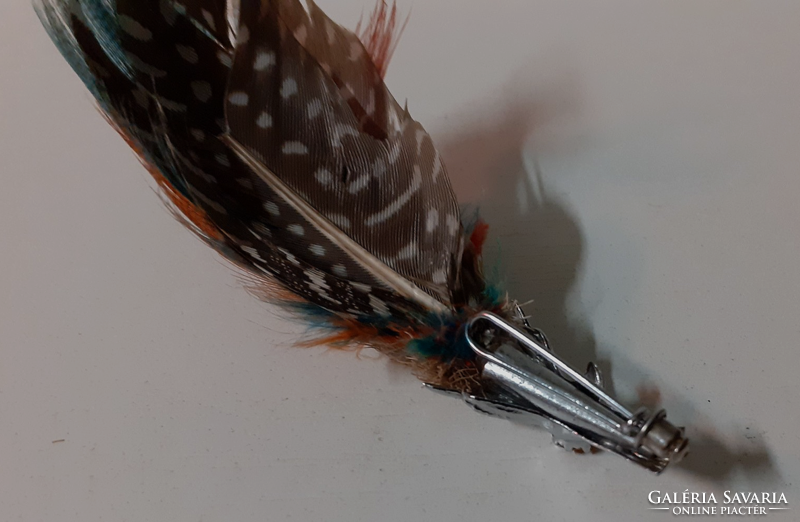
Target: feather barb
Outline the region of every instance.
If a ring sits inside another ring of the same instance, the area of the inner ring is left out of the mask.
[[[396,2],[389,8],[386,0],[379,0],[371,16],[368,24],[362,28],[362,19],[356,27],[356,33],[370,56],[381,77],[385,77],[389,63],[396,49],[402,34],[408,22],[410,15],[406,17],[402,25],[398,27]]]

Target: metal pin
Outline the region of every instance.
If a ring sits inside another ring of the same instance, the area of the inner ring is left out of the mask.
[[[481,312],[470,320],[466,329],[466,339],[482,365],[481,378],[489,393],[480,397],[428,385],[432,390],[460,396],[477,411],[528,425],[542,426],[552,433],[556,444],[565,448],[585,451],[593,447],[615,453],[657,473],[683,458],[687,452],[688,442],[683,429],[668,423],[664,409],[651,414],[644,407],[632,412],[604,391],[602,376],[595,364],[589,363],[586,374],[581,374],[553,354],[543,333],[529,325],[522,310],[517,305],[516,310],[520,327],[490,312]]]

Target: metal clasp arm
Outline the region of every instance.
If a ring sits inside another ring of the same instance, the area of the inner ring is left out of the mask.
[[[665,412],[661,410],[652,415],[644,408],[631,412],[598,386],[600,380],[595,373],[596,384],[575,370],[551,352],[542,333],[543,344],[536,340],[526,322],[522,321],[525,328],[521,328],[490,312],[480,312],[467,323],[466,339],[482,365],[481,376],[488,389],[496,389],[483,397],[461,394],[468,404],[482,412],[523,423],[544,425],[557,439],[571,443],[579,440],[592,446],[618,454],[652,471],[659,472],[686,455],[688,443],[682,428],[677,428],[667,421]],[[453,392],[431,386],[436,391]],[[489,335],[490,343],[485,342],[489,333],[501,335]]]

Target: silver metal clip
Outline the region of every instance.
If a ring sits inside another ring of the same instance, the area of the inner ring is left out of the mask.
[[[425,385],[435,391],[461,396],[470,406],[478,411],[524,424],[542,426],[552,433],[555,444],[570,449],[587,451],[592,447],[615,453],[657,473],[683,458],[687,452],[688,442],[683,430],[667,421],[664,409],[652,414],[644,408],[631,412],[603,390],[602,376],[596,365],[590,363],[585,374],[581,374],[553,354],[543,333],[531,327],[518,305],[516,311],[521,326],[514,325],[497,315],[489,312],[480,312],[469,321],[466,331],[467,341],[482,365],[481,378],[488,391],[487,395],[480,397],[430,385]]]

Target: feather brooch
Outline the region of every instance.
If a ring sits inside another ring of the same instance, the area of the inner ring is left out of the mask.
[[[631,412],[603,391],[602,378],[593,364],[585,374],[578,373],[552,354],[544,334],[528,325],[523,312],[483,276],[480,250],[488,228],[480,220],[464,225],[441,157],[428,133],[390,94],[382,79],[400,33],[396,9],[380,1],[367,26],[354,33],[335,23],[311,0],[38,0],[36,10],[52,39],[95,98],[102,113],[136,153],[157,182],[175,215],[196,235],[245,273],[258,295],[327,330],[316,342],[345,347],[370,347],[410,367],[432,389],[461,397],[477,410],[521,422],[547,424],[559,444],[572,448],[594,447],[614,452],[657,472],[681,457],[687,448],[683,431],[666,422],[664,413]]]

